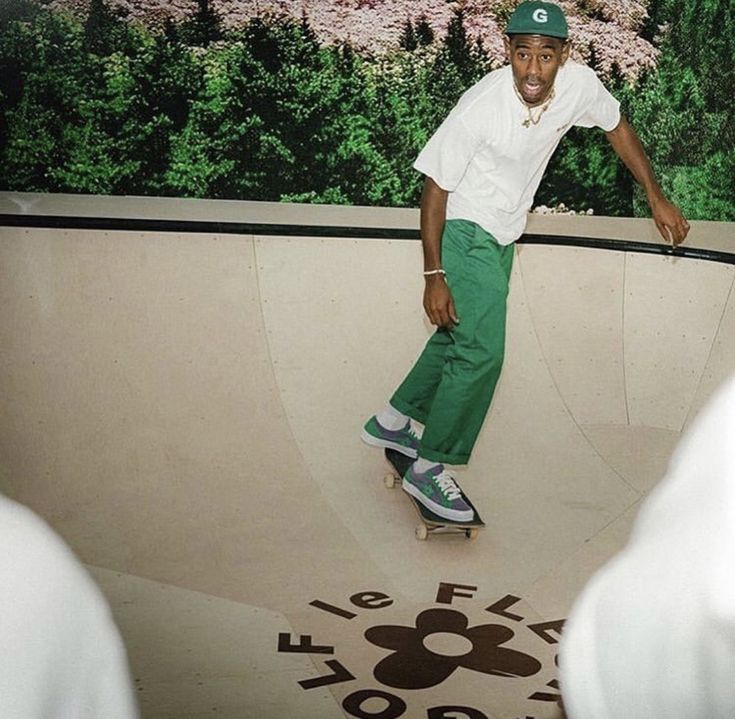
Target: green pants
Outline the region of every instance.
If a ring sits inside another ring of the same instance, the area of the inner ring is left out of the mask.
[[[509,279],[513,261],[514,245],[502,246],[487,232],[474,223],[466,220],[448,220],[445,225],[442,242],[442,262],[460,323],[451,330],[440,328],[430,338],[416,363],[390,400],[396,409],[425,425],[419,451],[421,457],[434,461],[457,465],[467,463],[492,399],[502,366],[505,347],[506,303]]]

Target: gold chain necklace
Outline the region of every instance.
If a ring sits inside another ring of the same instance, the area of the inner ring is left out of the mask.
[[[537,125],[540,121],[541,117],[545,113],[555,96],[555,90],[553,87],[546,101],[539,111],[538,115],[534,119],[532,109],[525,101],[513,82],[513,88],[517,97],[527,109],[528,113],[528,117],[522,123],[523,127],[529,128],[532,125]]]

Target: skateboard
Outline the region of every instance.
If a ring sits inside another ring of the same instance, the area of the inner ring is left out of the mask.
[[[485,526],[475,507],[461,489],[463,499],[472,509],[474,513],[473,519],[468,522],[458,522],[438,516],[411,495],[406,493],[419,517],[421,524],[416,527],[415,535],[418,540],[425,540],[432,534],[463,534],[468,539],[476,539],[479,529]],[[386,458],[395,472],[386,475],[384,479],[386,487],[391,488],[398,486],[407,470],[414,460],[388,447],[385,451]]]

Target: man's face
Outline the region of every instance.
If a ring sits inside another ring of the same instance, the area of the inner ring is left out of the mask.
[[[524,101],[531,107],[543,102],[551,92],[557,72],[567,59],[569,52],[569,43],[557,38],[537,35],[515,35],[505,38],[505,50],[512,67],[515,84]]]

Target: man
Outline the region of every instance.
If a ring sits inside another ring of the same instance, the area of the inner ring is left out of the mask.
[[[644,501],[626,546],[595,574],[578,597],[563,631],[559,658],[561,689],[569,719],[730,719],[735,716],[735,456],[735,376],[731,377],[716,393],[690,427],[673,456],[666,476]]]
[[[503,362],[507,292],[514,251],[513,243],[521,234],[545,167],[564,133],[572,126],[599,127],[645,191],[657,227],[664,238],[677,246],[686,236],[689,227],[679,210],[663,196],[638,137],[620,113],[619,105],[590,68],[570,61],[567,20],[558,5],[534,0],[520,3],[507,24],[505,46],[510,65],[491,72],[466,92],[418,156],[414,167],[426,175],[421,204],[421,228],[425,275],[424,309],[437,330],[386,408],[367,422],[361,436],[370,445],[393,448],[416,460],[403,478],[403,488],[441,517],[464,522],[473,516],[444,464],[466,465],[490,404]],[[425,425],[421,439],[416,435],[411,420]]]
[[[106,600],[85,569],[69,548],[48,525],[29,509],[0,495],[0,647],[0,718],[5,719],[136,719],[139,715],[125,649]]]

